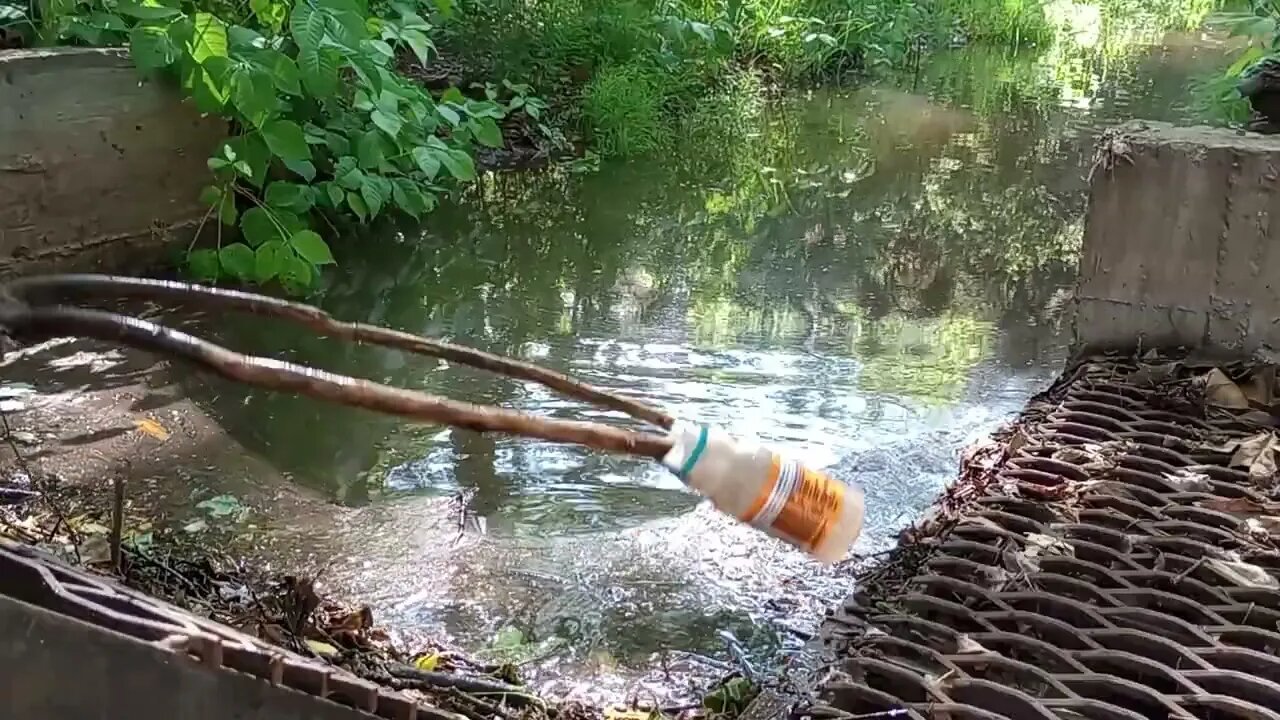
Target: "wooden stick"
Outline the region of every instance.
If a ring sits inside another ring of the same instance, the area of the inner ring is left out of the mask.
[[[267,358],[240,354],[186,333],[143,320],[102,311],[60,307],[27,307],[14,303],[0,304],[0,325],[16,339],[30,342],[71,335],[113,342],[170,357],[178,357],[218,376],[265,389],[293,392],[320,399],[414,419],[484,432],[494,432],[585,446],[607,452],[659,459],[671,448],[671,441],[662,435],[630,431],[597,423],[540,418],[506,409],[471,404]]]
[[[568,376],[530,363],[503,357],[467,347],[378,326],[340,321],[316,307],[253,293],[154,279],[92,274],[70,274],[20,278],[6,284],[5,288],[14,298],[32,305],[59,304],[82,298],[126,297],[166,300],[281,318],[303,325],[321,334],[343,339],[392,347],[408,352],[440,358],[510,377],[537,382],[566,396],[608,409],[619,411],[667,430],[673,426],[673,418],[656,407],[596,388]]]

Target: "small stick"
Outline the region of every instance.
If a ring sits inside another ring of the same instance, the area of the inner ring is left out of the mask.
[[[113,503],[110,536],[110,559],[113,567],[118,574],[123,574],[121,552],[125,490],[125,481],[122,474],[116,473],[113,478]]]

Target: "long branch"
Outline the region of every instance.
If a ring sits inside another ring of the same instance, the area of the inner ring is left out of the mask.
[[[659,435],[631,431],[596,423],[539,418],[515,411],[471,404],[267,358],[240,354],[192,335],[140,319],[97,310],[60,307],[25,307],[11,303],[0,306],[0,324],[17,340],[31,342],[71,335],[118,343],[164,356],[181,358],[221,377],[270,390],[293,392],[320,399],[414,419],[484,432],[494,432],[585,446],[611,453],[660,458],[670,449],[670,440]]]
[[[536,365],[409,333],[371,325],[339,321],[319,308],[258,294],[164,280],[93,274],[68,274],[21,278],[8,283],[6,289],[14,298],[35,305],[62,303],[78,298],[129,297],[147,299],[163,299],[287,319],[321,333],[342,339],[391,347],[405,351],[439,358],[506,376],[540,383],[562,394],[597,406],[619,411],[669,430],[674,422],[671,416],[653,406],[596,388],[570,377]]]

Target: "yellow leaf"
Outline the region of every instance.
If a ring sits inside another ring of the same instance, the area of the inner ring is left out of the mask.
[[[632,709],[615,706],[604,709],[604,720],[650,720],[655,714],[652,710]]]
[[[167,440],[170,434],[161,424],[154,420],[149,418],[134,421],[137,429],[146,434],[161,441]]]
[[[440,658],[440,653],[431,653],[431,654],[420,657],[414,661],[414,667],[420,670],[429,672],[435,670],[439,664]]]
[[[308,639],[306,642],[307,646],[315,653],[323,657],[333,657],[338,655],[340,651],[334,645],[320,641]]]

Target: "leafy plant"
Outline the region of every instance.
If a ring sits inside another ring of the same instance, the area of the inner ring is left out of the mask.
[[[410,53],[425,63],[434,51],[430,24],[409,5],[396,3],[373,14],[363,0],[252,0],[245,7],[202,0],[196,5],[178,0],[49,0],[73,4],[71,11],[49,16],[60,38],[103,45],[126,44],[142,73],[172,76],[201,111],[228,118],[232,133],[207,162],[214,178],[201,194],[209,207],[204,220],[217,222],[217,247],[188,250],[187,269],[199,279],[232,278],[245,283],[279,282],[292,291],[307,290],[335,257],[315,224],[320,218],[351,216],[364,224],[395,210],[418,219],[435,207],[441,194],[477,176],[472,152],[477,145],[500,147],[504,139],[498,125],[508,108],[491,100],[470,99],[453,87],[437,98],[396,70],[397,55]],[[525,92],[518,107],[532,116],[543,108]],[[234,228],[239,238],[223,237]]]

